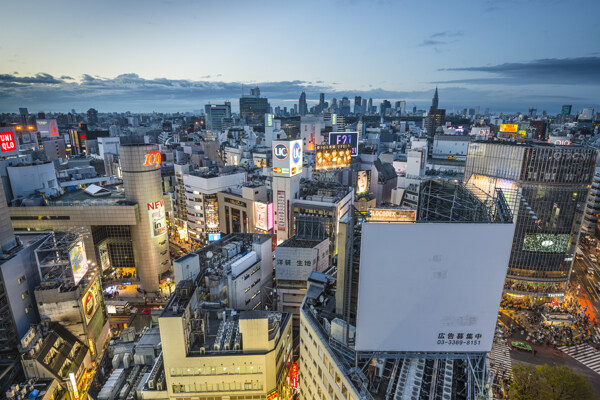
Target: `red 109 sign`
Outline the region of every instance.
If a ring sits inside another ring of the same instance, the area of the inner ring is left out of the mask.
[[[162,156],[159,150],[156,151],[148,152],[145,156],[144,164],[142,165],[147,166],[155,165],[160,166],[160,165],[162,161]]]
[[[14,137],[13,132],[9,131],[10,132],[0,132],[0,148],[2,152],[12,151],[16,150],[16,145]]]

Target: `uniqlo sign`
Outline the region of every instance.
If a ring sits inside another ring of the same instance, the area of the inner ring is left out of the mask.
[[[2,153],[17,150],[14,135],[12,131],[7,131],[9,132],[0,132],[0,148]]]

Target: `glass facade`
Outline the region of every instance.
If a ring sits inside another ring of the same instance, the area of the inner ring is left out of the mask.
[[[508,196],[515,218],[515,231],[505,285],[505,292],[513,294],[540,297],[561,297],[566,290],[580,229],[588,191],[593,177],[597,155],[597,150],[578,147],[564,147],[475,142],[470,144],[465,169],[465,182],[488,193],[496,187],[512,187],[514,191]]]

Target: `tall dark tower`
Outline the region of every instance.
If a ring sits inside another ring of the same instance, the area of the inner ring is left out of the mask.
[[[432,109],[438,109],[439,99],[438,93],[438,89],[436,85],[436,88],[433,99],[432,100]]]

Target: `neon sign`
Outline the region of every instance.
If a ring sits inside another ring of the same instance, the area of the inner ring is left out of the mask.
[[[148,166],[155,165],[160,166],[160,165],[162,161],[162,156],[159,150],[149,152],[145,155],[144,166]]]
[[[10,132],[1,132],[0,135],[0,147],[2,151],[3,152],[16,150],[16,145],[13,133],[9,131]]]

